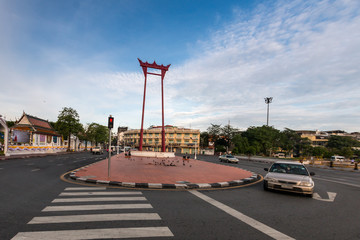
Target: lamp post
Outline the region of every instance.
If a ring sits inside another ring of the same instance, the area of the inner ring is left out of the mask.
[[[265,103],[267,104],[267,127],[269,123],[269,106],[272,101],[273,97],[265,97],[267,98],[263,98],[265,99]]]
[[[194,149],[195,147],[194,152],[195,150],[194,157],[195,161],[197,159],[196,154],[196,141],[191,137],[190,136],[191,141],[192,139],[194,143]]]

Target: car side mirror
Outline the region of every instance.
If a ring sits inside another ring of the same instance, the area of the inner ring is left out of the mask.
[[[310,172],[310,176],[314,176],[316,174],[314,172]]]
[[[269,169],[268,168],[264,168],[265,171],[269,171]]]

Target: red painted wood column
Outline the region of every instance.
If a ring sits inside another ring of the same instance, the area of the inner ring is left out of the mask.
[[[162,152],[165,152],[166,151],[165,136],[164,119],[164,93],[163,82],[165,74],[166,71],[162,70],[161,71],[161,84],[162,100]]]
[[[143,66],[143,71],[145,76],[144,89],[143,102],[142,113],[142,117],[140,133],[139,147],[139,151],[142,151],[143,139],[143,130],[144,114],[145,106],[146,90],[147,76],[146,72],[147,74],[147,67]]]

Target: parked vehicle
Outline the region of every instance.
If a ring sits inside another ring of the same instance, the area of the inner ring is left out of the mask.
[[[103,149],[100,147],[96,147],[92,148],[92,154],[103,154]]]
[[[332,156],[331,159],[331,161],[338,161],[342,162],[345,161],[345,157],[341,156]]]
[[[220,163],[221,162],[233,163],[237,163],[240,161],[232,155],[230,154],[226,154],[219,156]]]
[[[279,158],[285,158],[285,153],[278,153],[274,154],[274,157]]]
[[[311,177],[311,176],[316,175],[312,172],[309,172],[306,168],[302,163],[285,161],[276,161],[269,169],[264,167],[264,170],[268,172],[264,178],[263,184],[264,190],[272,189],[277,190],[293,192],[301,193],[312,197],[315,184]]]
[[[127,152],[131,150],[131,147],[130,146],[126,146],[122,149],[120,150],[123,152]]]

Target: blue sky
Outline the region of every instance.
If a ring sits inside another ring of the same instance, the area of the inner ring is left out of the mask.
[[[241,129],[266,124],[266,110],[265,97],[274,97],[270,107],[270,125],[281,130],[286,127],[297,130],[331,130],[360,131],[359,83],[360,47],[360,2],[355,0],[331,1],[147,1],[90,1],[0,0],[0,114],[11,120],[19,118],[23,112],[54,121],[63,107],[71,107],[77,110],[83,124],[94,122],[106,125],[108,114],[115,116],[115,126],[127,126],[131,128],[140,128],[144,76],[136,58],[143,60],[171,66],[165,77],[165,124],[196,128],[204,130],[212,123],[225,125],[230,121],[231,125]],[[148,81],[145,114],[145,127],[161,124],[160,77],[150,76]]]

